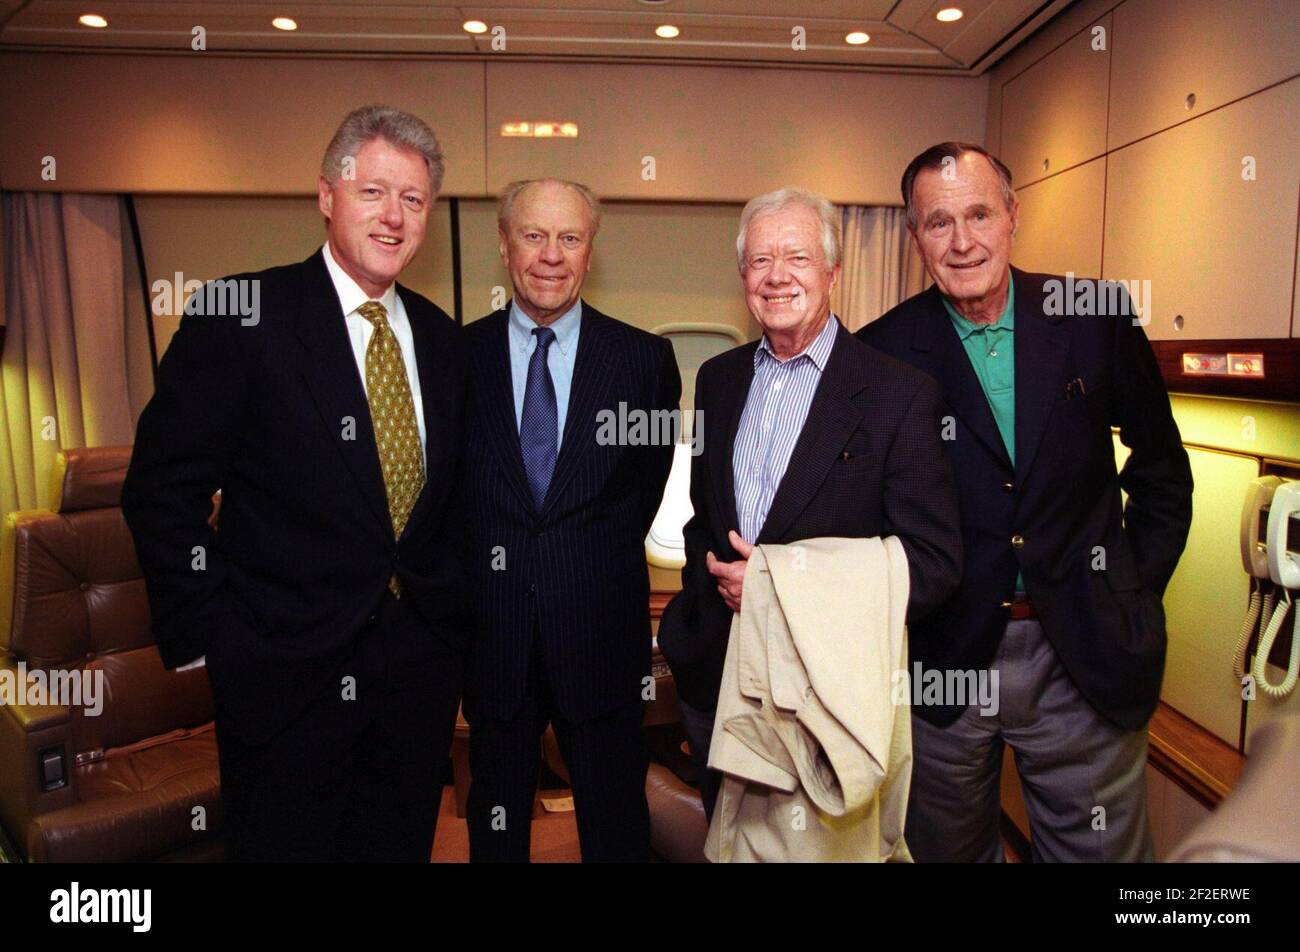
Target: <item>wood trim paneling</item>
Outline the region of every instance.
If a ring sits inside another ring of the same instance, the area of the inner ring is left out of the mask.
[[[1245,756],[1225,742],[1161,701],[1148,727],[1150,743],[1148,759],[1151,764],[1200,803],[1211,809],[1215,808],[1234,787],[1244,767]]]
[[[676,593],[668,591],[652,591],[649,600],[649,606],[651,619],[656,622],[661,619],[664,609],[668,603]]]

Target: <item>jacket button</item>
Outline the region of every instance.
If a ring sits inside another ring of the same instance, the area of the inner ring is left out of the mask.
[[[1002,482],[1002,489],[1007,492],[1014,492],[1014,483],[1010,481]]]
[[[536,584],[530,584],[527,590],[527,594],[530,596],[536,596]]]
[[[1010,541],[1013,548],[1020,549],[1024,547],[1024,540],[1023,536],[1019,534],[1016,534],[1012,536]]]

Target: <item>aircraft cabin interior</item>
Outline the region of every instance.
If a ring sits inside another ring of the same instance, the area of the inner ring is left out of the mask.
[[[0,515],[0,861],[17,865],[366,858],[706,861],[972,860],[953,845],[967,836],[998,862],[1297,862],[1300,854],[1300,130],[1300,11],[1291,0],[565,0],[230,2],[0,0]],[[310,827],[343,795],[375,828],[360,845]],[[941,763],[969,755],[987,787],[981,812]],[[779,799],[816,814],[804,829],[772,818]],[[974,710],[1000,664],[1001,714]],[[953,668],[970,668],[975,699],[951,698]],[[1011,656],[1013,636],[1041,655],[1041,670]],[[903,701],[884,697],[903,671]]]

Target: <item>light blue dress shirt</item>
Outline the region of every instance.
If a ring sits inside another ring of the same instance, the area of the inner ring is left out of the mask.
[[[754,353],[754,373],[733,448],[733,472],[740,536],[752,544],[756,542],[804,425],[824,369],[834,345],[839,326],[837,316],[830,314],[818,335],[804,351],[783,361],[774,356],[765,335]]]
[[[557,406],[557,448],[562,444],[581,325],[581,299],[549,326],[555,334],[555,341],[547,352],[547,365],[555,390]],[[538,325],[512,301],[508,319],[508,341],[517,432],[520,428],[527,381],[528,365],[537,342],[532,332]]]

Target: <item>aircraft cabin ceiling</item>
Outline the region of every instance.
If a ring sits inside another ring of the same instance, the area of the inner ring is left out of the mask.
[[[909,70],[977,75],[1069,4],[1069,0],[719,0],[486,0],[474,3],[403,0],[370,3],[321,0],[239,2],[155,0],[0,0],[0,48],[86,50],[189,51],[200,26],[207,51],[297,52],[311,54],[432,54],[480,59],[560,59],[609,62],[687,62],[829,68]],[[290,18],[294,28],[280,30],[271,24],[275,18]],[[85,14],[101,18],[97,27],[78,22]]]

